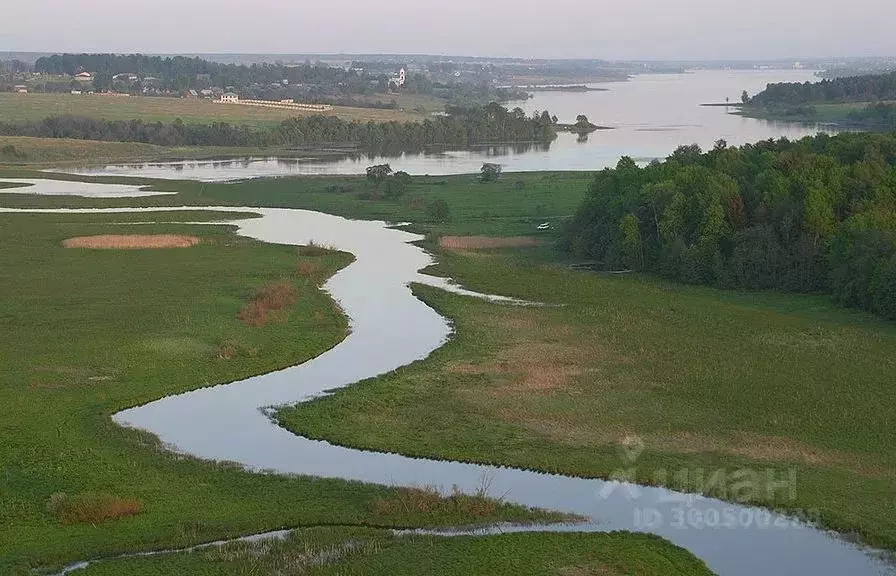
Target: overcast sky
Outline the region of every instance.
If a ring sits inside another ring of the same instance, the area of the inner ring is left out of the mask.
[[[753,0],[742,3],[708,0],[322,0],[156,0],[137,2],[122,0],[10,0],[0,7],[0,51],[203,53],[416,53],[491,56],[608,58],[717,59],[879,55],[896,57],[896,0]]]

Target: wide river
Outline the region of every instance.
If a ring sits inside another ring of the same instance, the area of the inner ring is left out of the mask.
[[[483,162],[501,163],[506,171],[589,171],[615,165],[621,156],[627,155],[641,161],[668,156],[677,146],[697,143],[706,149],[722,138],[730,144],[742,144],[770,138],[798,138],[817,133],[817,128],[752,119],[730,114],[725,107],[700,107],[701,103],[739,101],[743,89],[754,95],[769,83],[817,80],[812,71],[802,70],[763,70],[759,71],[699,71],[683,74],[639,75],[629,81],[593,85],[607,91],[577,92],[536,92],[531,100],[516,103],[529,113],[545,110],[557,115],[561,122],[574,122],[577,115],[584,114],[594,123],[615,128],[595,132],[582,142],[573,134],[563,133],[548,147],[530,147],[522,151],[506,146],[423,154],[407,154],[396,157],[365,156],[329,161],[306,159],[249,158],[232,161],[194,161],[157,164],[114,165],[75,170],[84,174],[109,174],[211,181],[271,176],[339,174],[361,174],[368,165],[387,162],[395,169],[418,175],[440,175],[478,172]]]
[[[691,551],[722,576],[785,575],[794,574],[871,576],[896,573],[895,569],[873,552],[840,539],[837,535],[762,510],[662,489],[491,466],[425,459],[351,449],[297,436],[276,425],[270,418],[269,407],[305,402],[333,390],[393,370],[425,357],[447,341],[453,329],[448,321],[413,295],[408,284],[420,282],[474,296],[479,296],[418,271],[432,262],[431,257],[413,242],[421,237],[376,222],[347,220],[340,217],[303,210],[249,208],[263,217],[234,222],[242,235],[273,243],[299,245],[313,242],[355,254],[356,260],[329,280],[324,287],[350,318],[351,333],[344,341],[315,359],[288,369],[173,396],[115,414],[116,423],[153,432],[171,449],[207,459],[237,462],[252,470],[345,479],[399,486],[427,485],[473,492],[484,484],[510,502],[577,514],[589,518],[586,523],[558,526],[504,528],[510,530],[600,531],[627,530],[655,533]],[[77,210],[81,212],[146,211],[171,211],[171,207],[152,209]],[[127,196],[131,192],[123,187],[109,186],[110,196]],[[77,195],[83,183],[70,182],[68,192]],[[496,306],[520,304],[496,297]]]

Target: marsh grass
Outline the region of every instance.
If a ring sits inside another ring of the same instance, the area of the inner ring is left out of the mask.
[[[491,497],[488,492],[488,487],[481,487],[473,494],[467,494],[461,491],[457,486],[453,486],[449,494],[444,496],[435,486],[423,486],[414,488],[402,489],[390,497],[377,499],[373,504],[375,513],[386,517],[400,516],[409,517],[416,513],[455,516],[461,516],[469,515],[476,516],[493,514],[503,504],[503,499]],[[560,514],[557,518],[564,518]]]
[[[63,526],[75,524],[101,524],[107,521],[133,516],[140,513],[143,508],[142,500],[133,498],[126,499],[103,493],[98,494],[84,493],[69,496],[64,493],[54,493],[49,499],[47,506],[47,511],[58,519]]]

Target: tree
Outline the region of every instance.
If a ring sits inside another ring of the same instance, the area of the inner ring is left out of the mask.
[[[490,182],[497,181],[500,177],[502,173],[502,167],[500,164],[490,163],[483,163],[481,170],[480,180],[483,182]]]
[[[745,90],[744,89],[741,96],[741,100],[743,104],[747,104],[750,102],[750,98],[749,93]]]
[[[389,164],[373,165],[366,168],[366,176],[368,180],[378,186],[382,184],[385,179],[393,172]]]
[[[425,211],[425,215],[428,221],[432,222],[443,223],[448,221],[451,219],[450,210],[447,203],[442,199],[437,199],[427,204]]]
[[[627,267],[634,269],[642,269],[644,260],[643,245],[640,230],[640,224],[637,217],[633,214],[629,213],[622,217],[619,227],[619,230],[622,236],[622,247],[624,263]]]

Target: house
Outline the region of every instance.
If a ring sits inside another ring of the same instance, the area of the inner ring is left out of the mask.
[[[188,90],[183,93],[183,97],[188,98],[198,98],[199,96],[198,92],[193,89],[189,89],[191,90]]]
[[[199,91],[199,94],[204,98],[210,98],[214,96],[214,91],[209,89],[203,89]]]
[[[398,87],[402,87],[406,82],[407,73],[405,69],[401,68],[395,76],[390,79],[390,83]]]
[[[235,103],[239,101],[238,95],[232,92],[227,92],[221,96],[219,101],[223,103]]]
[[[75,75],[75,79],[76,79],[80,81],[89,81],[93,78],[91,73],[87,72],[81,72]]]
[[[17,93],[22,94],[27,94],[28,92],[28,87],[25,85],[15,85],[13,90]]]
[[[71,94],[74,95],[81,95],[82,93],[82,91],[80,90],[71,90]]]

